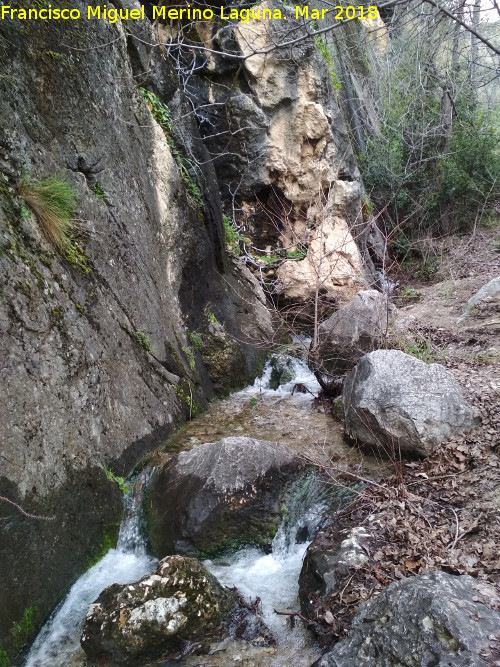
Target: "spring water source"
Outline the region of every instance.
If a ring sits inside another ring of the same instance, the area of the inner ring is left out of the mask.
[[[298,594],[298,579],[305,551],[321,523],[326,505],[325,488],[315,476],[309,476],[295,483],[287,497],[284,520],[273,541],[271,554],[255,548],[244,548],[225,558],[205,562],[206,567],[225,585],[237,587],[244,597],[253,601],[257,596],[261,598],[262,618],[277,640],[278,648],[268,659],[252,663],[258,665],[309,665],[314,657],[309,646],[310,640],[300,620],[292,631],[287,617],[275,615],[274,611],[299,611]],[[65,598],[53,613],[37,637],[28,656],[25,667],[82,667],[87,663],[79,644],[84,619],[91,604],[105,588],[113,583],[125,584],[135,582],[156,568],[157,561],[148,555],[140,529],[141,517],[140,507],[142,492],[152,473],[152,469],[143,471],[130,486],[130,491],[125,497],[125,511],[116,548],[112,549],[94,566],[78,579]],[[294,373],[294,378],[274,391],[268,388],[272,368],[267,363],[262,377],[234,396],[246,401],[256,395],[282,399],[290,396],[296,384],[300,383],[315,394],[319,388],[316,380],[302,361],[291,357]],[[293,398],[307,409],[312,399],[312,393],[294,394]],[[212,656],[210,664],[218,663]],[[191,664],[188,656],[185,664]]]

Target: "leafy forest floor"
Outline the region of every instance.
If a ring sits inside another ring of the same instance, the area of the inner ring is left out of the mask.
[[[385,586],[404,577],[442,569],[450,573],[465,574],[500,585],[500,299],[478,308],[461,323],[456,324],[468,299],[483,285],[500,274],[500,230],[482,230],[471,237],[445,240],[426,260],[410,264],[411,273],[400,273],[399,317],[394,335],[397,346],[425,360],[441,363],[454,375],[463,388],[467,399],[481,417],[481,424],[470,432],[450,440],[441,446],[427,460],[394,462],[395,474],[383,480],[379,486],[368,486],[352,504],[335,516],[320,538],[326,549],[339,544],[339,530],[365,525],[372,537],[362,545],[369,559],[360,567],[350,569],[326,600],[318,599],[313,619],[318,633],[326,645],[346,637],[353,616],[361,603],[377,594]],[[500,658],[500,643],[491,640],[489,654],[482,656],[488,665]],[[421,281],[426,269],[426,278],[432,277],[432,283]]]

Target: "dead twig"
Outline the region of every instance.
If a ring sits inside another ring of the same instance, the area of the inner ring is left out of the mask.
[[[54,520],[55,516],[48,517],[48,516],[35,515],[25,511],[20,505],[9,499],[0,495],[0,500],[8,503],[14,506],[20,513],[29,518],[39,520]]]

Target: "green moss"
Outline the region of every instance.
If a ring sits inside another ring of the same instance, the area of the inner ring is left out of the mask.
[[[0,643],[0,667],[9,667],[10,665],[10,661],[8,657],[8,655],[1,642]]]
[[[194,371],[196,367],[195,356],[194,358],[194,353],[191,347],[187,346],[182,346],[182,350],[188,361],[190,369]]]
[[[327,67],[330,74],[332,86],[334,91],[336,92],[341,89],[341,85],[336,74],[334,64],[327,44],[320,35],[316,35],[314,39],[315,39],[315,43],[318,50],[321,54],[325,62]]]
[[[188,330],[188,336],[195,349],[199,351],[203,348],[204,342],[203,344],[203,339],[200,333],[196,332],[192,332]]]
[[[107,198],[102,186],[101,183],[96,181],[96,182],[89,185],[90,190],[93,192],[96,197],[102,200],[106,200]]]
[[[64,249],[64,255],[66,259],[71,265],[72,267],[81,271],[84,275],[88,275],[93,270],[93,266],[86,253],[85,249],[80,246],[77,242],[68,240]]]
[[[241,237],[239,233],[228,216],[224,214],[222,217],[224,232],[224,238],[226,246],[234,255],[238,256],[241,254],[240,243]]]
[[[127,494],[129,491],[129,487],[126,483],[125,479],[122,477],[116,476],[108,466],[104,465],[103,469],[105,473],[108,480],[117,483],[122,493]]]
[[[92,555],[87,558],[85,564],[85,569],[88,570],[99,562],[106,554],[109,550],[115,547],[117,542],[120,523],[111,523],[104,527],[101,543],[94,548]]]
[[[36,611],[36,607],[33,605],[29,605],[24,611],[22,618],[18,622],[14,622],[10,631],[10,638],[14,652],[20,651],[33,637],[36,631],[35,619]]]
[[[187,383],[189,387],[189,396],[180,385],[173,384],[172,387],[179,398],[186,404],[189,409],[189,420],[196,416],[202,412],[202,406],[194,400],[194,395],[193,388],[191,383]]]
[[[149,336],[145,333],[139,330],[138,330],[134,332],[134,335],[137,341],[147,352],[151,352],[152,351],[152,347],[151,342]]]

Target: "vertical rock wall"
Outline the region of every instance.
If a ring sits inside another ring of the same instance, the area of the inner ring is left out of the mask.
[[[218,320],[230,342],[229,375],[218,369],[217,390],[244,384],[255,374],[261,354],[252,344],[270,336],[270,323],[261,292],[250,274],[232,268],[224,254],[220,204],[216,177],[190,116],[173,71],[159,49],[149,48],[153,36],[149,22],[114,23],[82,20],[74,21],[4,21],[0,23],[0,358],[0,495],[20,504],[28,512],[56,517],[50,521],[30,519],[8,503],[0,501],[0,638],[8,648],[17,649],[11,629],[32,608],[34,630],[96,551],[96,547],[116,534],[122,501],[116,484],[107,480],[101,466],[110,464],[117,474],[126,474],[144,454],[202,407],[215,392],[210,371],[203,361],[210,320]],[[77,233],[72,254],[61,253],[46,239],[36,219],[18,196],[23,172],[34,183],[57,174],[69,180],[79,202],[74,222]],[[138,89],[138,84],[155,93],[161,103],[168,103],[174,124],[168,137],[156,121]],[[185,183],[196,183],[203,196],[203,205],[189,194]],[[185,159],[184,179],[179,171],[179,155]],[[86,16],[86,4],[74,4]],[[195,160],[207,165],[194,169]]]

